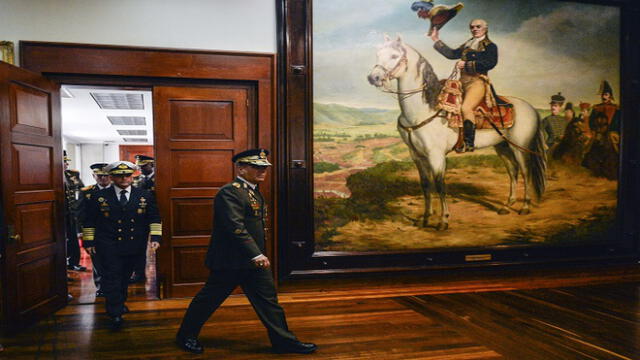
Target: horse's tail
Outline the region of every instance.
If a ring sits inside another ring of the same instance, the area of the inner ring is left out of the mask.
[[[529,154],[530,164],[529,168],[530,170],[529,178],[534,189],[537,200],[540,200],[545,191],[546,183],[547,159],[543,132],[543,128],[541,123],[540,116],[536,110],[537,131],[530,145],[530,150],[536,154]]]

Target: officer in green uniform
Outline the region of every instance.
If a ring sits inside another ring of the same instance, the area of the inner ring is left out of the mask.
[[[111,180],[108,173],[103,169],[109,164],[105,163],[95,163],[89,166],[91,168],[93,177],[97,184],[90,185],[81,189],[81,195],[79,200],[78,213],[78,220],[81,226],[83,225],[86,214],[85,208],[88,201],[100,190],[107,188],[111,186]],[[96,257],[94,253],[89,253],[92,262],[94,283],[96,287],[96,297],[103,297],[104,295],[101,289],[101,274],[103,273],[102,266],[97,255]],[[86,250],[86,243],[83,242],[83,246]]]
[[[136,165],[140,168],[141,174],[134,186],[154,192],[155,196],[155,183],[154,158],[146,155],[136,155]],[[139,258],[136,263],[133,274],[128,282],[135,283],[144,282],[146,279],[145,273],[147,253],[145,251]]]
[[[275,287],[270,269],[270,261],[265,255],[265,229],[267,213],[264,199],[260,193],[258,184],[264,181],[270,163],[267,159],[268,151],[263,149],[252,149],[237,154],[231,159],[236,165],[238,177],[234,181],[223,186],[215,196],[214,205],[213,231],[210,245],[206,257],[205,264],[211,271],[204,286],[193,299],[186,312],[176,338],[177,345],[186,351],[194,353],[201,353],[205,350],[197,338],[203,325],[214,312],[238,285],[241,286],[263,324],[267,329],[273,350],[278,353],[313,353],[317,348],[315,344],[300,342],[288,329],[283,308],[278,303]]]
[[[549,149],[561,140],[568,122],[561,113],[565,99],[560,92],[552,96],[551,95],[550,108],[551,114],[541,120],[543,131],[548,149]]]
[[[80,171],[68,169],[70,160],[65,149],[64,151],[64,184],[65,198],[64,207],[65,232],[67,253],[68,269],[76,271],[83,271],[87,269],[80,265],[80,248],[78,240],[78,235],[80,228],[78,225],[77,216],[79,195],[80,189],[85,186],[80,178]]]
[[[159,247],[162,233],[160,217],[154,196],[151,192],[131,186],[133,173],[137,166],[127,161],[117,161],[104,168],[109,174],[114,186],[97,191],[86,203],[83,232],[84,246],[88,252],[97,255],[103,269],[101,288],[106,298],[106,311],[112,320],[112,330],[119,330],[123,322],[122,315],[128,311],[125,305],[130,277],[137,258],[146,248],[149,235],[151,236],[151,246],[154,251]]]

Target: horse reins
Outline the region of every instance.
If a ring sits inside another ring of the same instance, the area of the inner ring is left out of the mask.
[[[428,124],[434,119],[439,116],[442,110],[438,110],[438,111],[418,124],[411,126],[406,126],[401,123],[398,117],[398,126],[404,130],[407,134],[408,138],[408,142],[416,155],[420,156],[412,140],[412,135],[411,137],[412,132]]]
[[[426,88],[426,84],[424,84],[420,87],[412,90],[402,91],[393,90],[388,87],[389,82],[397,78],[397,74],[402,65],[407,66],[408,62],[405,48],[403,50],[402,56],[395,66],[390,70],[388,70],[383,66],[379,64],[375,64],[374,68],[380,68],[384,74],[384,78],[382,79],[383,87],[382,92],[398,95],[400,95],[397,97],[401,100],[409,96],[422,92]]]

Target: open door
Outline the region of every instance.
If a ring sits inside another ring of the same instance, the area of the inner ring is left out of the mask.
[[[212,231],[213,199],[220,187],[234,179],[235,173],[231,158],[237,153],[258,144],[258,121],[252,109],[251,87],[238,86],[180,87],[168,87],[158,86],[153,89],[156,156],[156,192],[163,222],[163,242],[158,254],[158,280],[163,284],[162,294],[166,297],[194,296],[210,273],[203,264]],[[271,193],[268,189],[264,194],[271,205]],[[264,188],[271,189],[270,182]]]
[[[2,327],[5,333],[11,333],[39,320],[64,306],[67,301],[65,243],[63,231],[63,183],[59,86],[40,75],[5,63],[0,62],[0,184],[3,210],[7,231],[1,234],[2,248],[1,268],[2,294]]]

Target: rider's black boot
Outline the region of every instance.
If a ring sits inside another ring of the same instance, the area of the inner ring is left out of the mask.
[[[472,121],[468,120],[464,120],[463,125],[463,131],[465,147],[465,152],[473,152],[475,149],[474,141],[475,139],[476,125]]]

